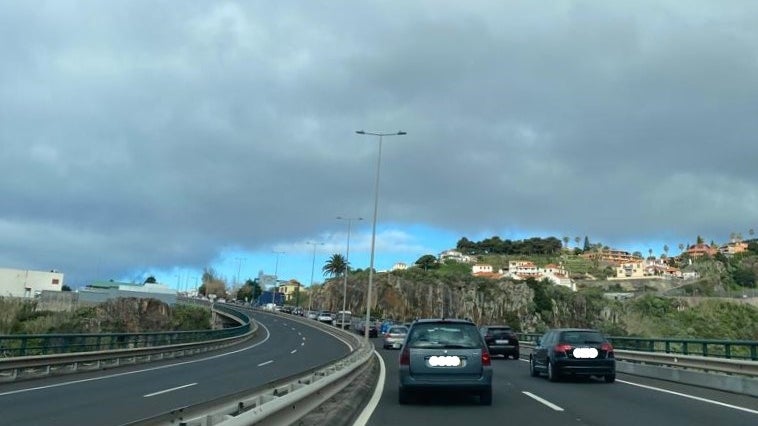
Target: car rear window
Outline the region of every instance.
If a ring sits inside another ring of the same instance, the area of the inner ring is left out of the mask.
[[[509,327],[491,327],[487,330],[492,333],[511,333],[512,331],[513,330]]]
[[[402,334],[407,333],[407,328],[403,326],[394,326],[396,327],[392,327],[389,329],[389,333],[396,334]]]
[[[605,341],[604,337],[600,333],[596,331],[564,331],[560,337],[560,343],[577,344],[588,344],[601,343]]]
[[[463,348],[465,349],[481,347],[481,340],[476,327],[472,324],[458,323],[430,323],[426,324],[417,324],[412,327],[408,341],[408,348]]]

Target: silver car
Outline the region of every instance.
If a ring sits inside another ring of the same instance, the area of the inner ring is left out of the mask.
[[[408,328],[404,326],[390,326],[387,332],[383,336],[383,349],[397,349],[401,348],[406,337],[407,336]]]
[[[421,391],[438,390],[460,392],[468,392],[478,395],[481,405],[492,405],[492,369],[490,355],[484,342],[475,324],[467,320],[449,319],[422,319],[413,323],[410,328],[399,357],[399,404],[408,404],[414,393]]]

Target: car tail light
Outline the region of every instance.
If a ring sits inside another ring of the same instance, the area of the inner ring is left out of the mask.
[[[561,352],[565,353],[571,350],[572,348],[572,346],[568,344],[557,344],[556,346],[555,344],[554,351],[557,352]]]
[[[490,366],[491,364],[491,358],[489,353],[487,350],[483,349],[481,355],[481,362],[483,366]]]
[[[410,352],[408,348],[404,347],[402,351],[401,351],[399,363],[401,365],[410,365]]]
[[[610,343],[606,342],[605,342],[601,344],[600,348],[601,350],[606,352],[606,356],[610,358],[615,356],[614,355],[613,351],[614,351],[613,347]]]

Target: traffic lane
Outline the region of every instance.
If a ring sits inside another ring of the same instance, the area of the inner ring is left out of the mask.
[[[386,373],[383,392],[379,403],[366,424],[374,426],[390,425],[416,425],[420,424],[451,425],[472,424],[476,422],[483,424],[495,423],[548,424],[561,424],[565,417],[521,393],[507,382],[496,378],[493,384],[493,406],[480,406],[477,397],[465,394],[425,393],[416,398],[412,404],[400,405],[398,401],[399,370],[399,350],[386,350],[381,347],[381,338],[373,339],[377,351],[385,364]]]
[[[386,366],[385,386],[379,405],[369,420],[369,425],[430,423],[435,424],[459,424],[463,421],[477,420],[484,422],[500,419],[538,424],[545,422],[597,425],[614,424],[626,425],[653,424],[682,425],[708,425],[714,422],[733,425],[755,424],[758,419],[755,414],[669,394],[625,383],[638,383],[637,377],[620,374],[617,383],[607,384],[599,380],[571,380],[553,383],[544,378],[531,378],[527,363],[499,358],[493,360],[493,407],[478,407],[476,398],[463,395],[430,395],[411,405],[398,405],[397,376],[399,351],[388,351],[377,348]],[[755,398],[704,389],[678,384],[672,384],[682,393],[750,409],[756,402]]]
[[[603,424],[626,425],[652,424],[681,425],[710,425],[715,422],[732,425],[754,425],[758,420],[757,412],[750,413],[740,409],[755,409],[756,399],[722,392],[714,392],[691,386],[676,384],[680,395],[667,393],[648,387],[635,386],[631,383],[638,383],[637,377],[619,374],[616,383],[608,384],[599,379],[568,378],[559,382],[550,382],[544,376],[536,378],[530,376],[527,362],[501,361],[495,364],[495,377],[498,382],[509,382],[514,389],[522,389],[562,409],[566,417],[579,424]],[[711,403],[707,400],[735,406],[731,407]],[[696,400],[681,395],[689,395],[702,399]],[[657,386],[665,391],[668,386]]]
[[[120,424],[148,417],[230,393],[256,387],[281,377],[307,370],[308,366],[326,362],[347,353],[348,348],[336,340],[308,326],[294,327],[275,318],[262,317],[258,320],[263,330],[274,329],[269,340],[252,347],[234,350],[230,353],[155,367],[149,367],[124,373],[102,372],[106,375],[84,381],[72,381],[63,386],[34,389],[19,393],[0,392],[0,403],[4,406],[2,423],[15,424]],[[286,358],[306,351],[309,357],[291,361]],[[306,348],[293,353],[295,348]],[[323,344],[324,339],[330,344]]]

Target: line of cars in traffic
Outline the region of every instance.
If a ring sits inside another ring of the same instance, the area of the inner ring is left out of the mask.
[[[409,404],[416,395],[437,391],[463,392],[477,395],[481,405],[491,405],[493,400],[492,389],[492,357],[496,355],[518,359],[520,355],[520,347],[517,335],[510,327],[502,325],[490,325],[478,327],[471,321],[460,319],[425,319],[414,321],[406,331],[401,343],[396,335],[390,340],[384,336],[384,348],[399,348],[399,384],[398,399],[400,404]],[[581,377],[600,376],[608,383],[615,381],[616,368],[613,347],[599,331],[591,329],[568,328],[550,330],[537,341],[529,357],[529,371],[534,378],[545,373],[550,381],[557,381],[566,376],[577,376]]]

